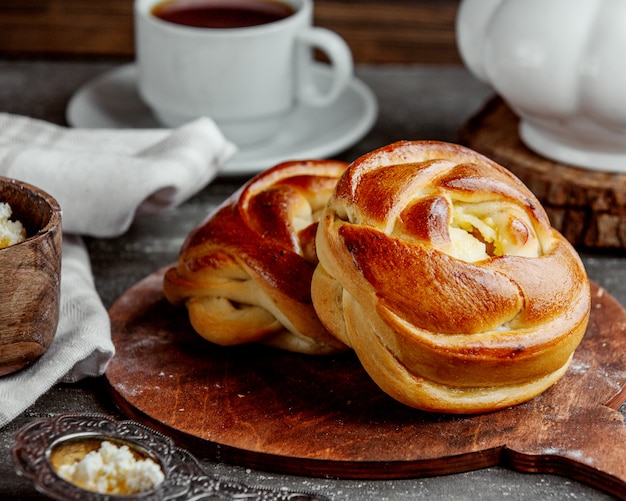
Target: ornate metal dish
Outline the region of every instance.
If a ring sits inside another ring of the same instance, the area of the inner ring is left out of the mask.
[[[117,499],[164,500],[199,500],[204,499],[286,501],[329,501],[326,497],[311,493],[274,489],[251,487],[236,481],[214,477],[207,474],[194,457],[185,450],[175,447],[170,438],[133,421],[116,421],[109,417],[94,415],[74,415],[70,414],[34,421],[18,431],[11,453],[18,474],[30,479],[38,491],[56,500],[100,501]],[[165,476],[164,481],[154,489],[129,496],[105,494],[88,491],[64,480],[56,472],[56,468],[69,460],[76,460],[91,450],[95,450],[104,439],[119,445],[127,445],[138,457],[148,457],[160,465]]]

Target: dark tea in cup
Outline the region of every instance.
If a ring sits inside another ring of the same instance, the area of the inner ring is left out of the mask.
[[[293,7],[278,0],[198,0],[194,1],[184,0],[167,0],[156,5],[152,10],[153,15],[165,21],[173,23],[192,27],[222,29],[233,28],[239,28],[262,25],[281,20],[295,13]]]

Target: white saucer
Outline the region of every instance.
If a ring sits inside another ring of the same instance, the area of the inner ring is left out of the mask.
[[[322,108],[303,106],[296,108],[279,134],[267,143],[242,147],[235,157],[225,166],[225,174],[248,174],[264,170],[286,160],[309,159],[323,159],[342,151],[360,140],[372,127],[377,117],[378,109],[376,98],[370,89],[355,77],[338,102],[331,106]],[[66,118],[70,126],[84,128],[154,128],[160,126],[149,109],[141,100],[136,89],[136,65],[127,64],[107,72],[82,86],[71,98],[66,111]],[[322,86],[330,79],[330,71],[319,63],[315,68],[315,77]]]

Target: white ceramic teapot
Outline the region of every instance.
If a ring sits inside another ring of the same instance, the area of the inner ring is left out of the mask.
[[[561,162],[598,170],[626,172],[626,0],[462,0],[457,16],[457,41],[460,53],[468,69],[478,78],[491,85],[494,89],[520,117],[520,136],[525,144],[540,155]]]

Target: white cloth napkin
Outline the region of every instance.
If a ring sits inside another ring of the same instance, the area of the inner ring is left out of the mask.
[[[114,353],[108,314],[95,289],[88,253],[81,236],[111,237],[123,234],[137,216],[152,215],[179,205],[207,185],[221,168],[235,153],[236,147],[226,139],[211,119],[202,118],[174,130],[162,129],[136,130],[72,129],[22,116],[0,113],[0,175],[24,181],[43,189],[56,198],[62,209],[63,238],[61,284],[60,319],[56,335],[48,351],[30,367],[0,378],[0,427],[5,425],[26,409],[57,382],[75,382],[85,377],[102,375]]]

